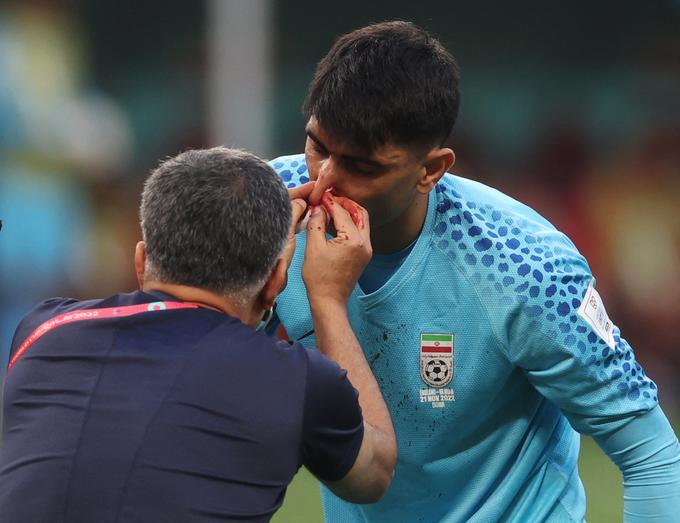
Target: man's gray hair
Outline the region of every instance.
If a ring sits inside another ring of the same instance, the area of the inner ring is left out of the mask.
[[[218,147],[205,150],[189,150],[165,161],[151,173],[144,186],[140,210],[141,226],[147,254],[147,278],[165,282],[201,288],[226,296],[248,299],[262,287],[285,246],[291,221],[291,206],[288,194],[280,178],[264,161],[245,151]]]

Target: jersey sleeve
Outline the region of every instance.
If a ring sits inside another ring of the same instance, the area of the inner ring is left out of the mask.
[[[587,262],[569,239],[533,210],[493,190],[456,180],[439,189],[441,214],[449,219],[437,224],[433,233],[444,239],[444,232],[457,242],[458,250],[452,258],[476,291],[498,343],[514,367],[522,370],[531,384],[542,396],[558,406],[576,430],[594,437],[623,473],[626,522],[669,520],[659,516],[677,509],[677,440],[658,406],[657,388],[638,363],[633,349],[609,317]]]
[[[632,419],[625,425],[595,438],[596,441],[622,472],[624,480],[624,523],[645,523],[653,521],[675,521],[680,503],[680,444],[662,409],[658,406],[643,415]]]
[[[631,418],[642,414],[654,408],[658,402],[656,386],[637,361],[633,350],[618,328],[609,318],[603,301],[596,289],[596,283],[585,260],[567,238],[555,231],[552,240],[544,242],[542,255],[548,248],[553,256],[539,265],[521,264],[515,269],[526,276],[526,282],[517,284],[513,310],[507,316],[503,330],[509,358],[526,372],[528,379],[541,394],[559,406],[576,430],[593,436],[610,431],[624,424]]]
[[[596,283],[585,260],[568,239],[556,231],[547,233],[540,248],[540,256],[530,254],[513,266],[512,300],[505,302],[510,308],[500,332],[510,360],[525,372],[529,380],[540,393],[559,407],[576,430],[592,436],[622,472],[624,479],[624,522],[668,521],[676,514],[680,495],[680,452],[676,437],[658,405],[657,388],[636,360],[634,351],[607,314],[603,300],[596,289]],[[540,257],[541,263],[529,263],[531,256]]]
[[[355,462],[363,440],[364,425],[360,407],[358,403],[358,394],[347,377],[346,371],[314,349],[304,349],[308,357],[308,369],[302,441],[302,452],[303,464],[319,479],[327,481],[335,481],[343,478],[349,471]]]

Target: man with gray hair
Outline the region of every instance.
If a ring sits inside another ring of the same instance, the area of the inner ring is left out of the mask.
[[[161,164],[145,183],[140,211],[143,239],[136,247],[135,266],[141,290],[104,299],[84,301],[56,298],[40,303],[19,325],[12,346],[5,388],[4,446],[0,451],[0,511],[2,519],[16,523],[42,521],[90,522],[137,521],[267,521],[282,503],[287,486],[302,463],[342,498],[361,504],[378,500],[390,484],[396,459],[396,442],[388,411],[347,318],[347,298],[371,255],[367,212],[340,198],[326,197],[324,207],[311,208],[304,271],[320,352],[277,340],[256,328],[269,314],[285,280],[295,241],[294,228],[306,209],[311,185],[289,193],[270,166],[247,152],[223,148],[186,152]],[[336,237],[326,238],[327,218],[333,221]],[[343,355],[338,364],[323,355]]]

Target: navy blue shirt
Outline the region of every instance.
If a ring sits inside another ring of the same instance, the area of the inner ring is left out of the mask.
[[[61,324],[37,340],[9,371],[5,382],[3,446],[0,450],[0,514],[3,521],[21,522],[236,521],[267,521],[281,505],[287,486],[302,463],[323,480],[339,480],[351,469],[363,438],[363,423],[355,392],[342,369],[316,351],[276,340],[219,312],[201,307],[141,313],[128,316]],[[95,301],[79,301],[60,298],[44,301],[20,323],[12,345],[12,354],[43,323],[68,311],[117,307],[175,299],[160,293],[133,292]]]

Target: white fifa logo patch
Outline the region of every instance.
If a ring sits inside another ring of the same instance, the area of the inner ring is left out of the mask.
[[[614,325],[607,315],[603,302],[592,281],[591,281],[579,308],[578,313],[608,345],[613,351],[615,348],[615,343],[613,335],[613,329]]]

